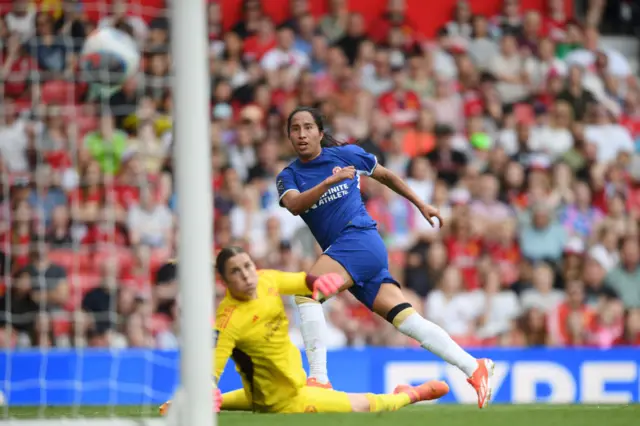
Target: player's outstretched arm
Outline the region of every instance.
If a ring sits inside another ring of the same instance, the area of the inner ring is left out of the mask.
[[[342,169],[341,171],[327,178],[323,181],[309,190],[302,192],[287,188],[283,186],[280,203],[294,215],[300,215],[308,210],[320,199],[322,195],[334,185],[346,179],[354,179],[356,172],[354,167],[350,166]],[[280,185],[280,180],[277,185]]]
[[[424,203],[416,193],[399,177],[388,169],[378,164],[370,176],[391,189],[408,200],[417,207],[428,222],[433,226],[435,226],[433,219],[435,216],[439,221],[441,227],[445,224],[437,208]]]

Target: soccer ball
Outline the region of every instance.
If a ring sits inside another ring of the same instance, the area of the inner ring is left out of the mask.
[[[126,33],[110,27],[97,29],[89,35],[83,46],[80,58],[80,66],[84,81],[99,86],[104,89],[118,89],[137,72],[140,64],[140,52],[134,40]]]

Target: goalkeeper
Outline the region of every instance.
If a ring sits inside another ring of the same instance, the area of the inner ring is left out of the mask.
[[[329,389],[306,386],[306,375],[303,369],[300,352],[291,341],[288,334],[288,321],[281,295],[294,295],[305,294],[317,299],[331,296],[338,292],[343,280],[338,274],[331,274],[315,277],[302,273],[289,273],[272,270],[258,270],[249,255],[242,248],[230,247],[219,252],[216,261],[216,268],[227,289],[227,293],[217,309],[215,332],[217,340],[213,361],[216,382],[220,377],[230,356],[234,360],[244,388],[221,395],[216,388],[215,410],[239,410],[266,413],[341,412],[371,412],[394,411],[412,403],[440,398],[449,391],[447,383],[434,380],[415,387],[399,386],[394,394],[349,394]],[[161,414],[167,411],[169,402],[161,406]]]

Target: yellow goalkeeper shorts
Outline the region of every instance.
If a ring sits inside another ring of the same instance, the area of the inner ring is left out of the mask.
[[[334,390],[314,387],[303,387],[295,397],[286,405],[280,408],[277,412],[282,413],[311,413],[315,412],[324,413],[345,413],[352,412],[351,403],[346,393]]]

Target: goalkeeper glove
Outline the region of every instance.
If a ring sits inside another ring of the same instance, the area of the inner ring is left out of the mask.
[[[217,413],[221,411],[222,401],[222,394],[220,390],[221,389],[216,388],[214,389],[213,402],[213,411]]]
[[[334,273],[329,273],[319,276],[313,283],[312,298],[318,301],[331,297],[339,292],[341,287],[344,285],[344,281],[340,274]]]

